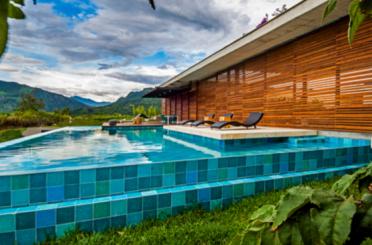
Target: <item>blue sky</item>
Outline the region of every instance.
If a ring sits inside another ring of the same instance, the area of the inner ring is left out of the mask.
[[[31,0],[27,0],[24,10],[28,19],[20,21],[10,20],[10,39],[7,52],[0,62],[0,79],[13,81],[71,96],[77,95],[101,101],[113,101],[133,90],[156,86],[207,56],[255,27],[266,13],[272,13],[275,9],[285,4],[289,7],[300,0],[221,0],[157,0],[158,9],[153,11],[146,0],[39,0],[37,5],[33,5]]]

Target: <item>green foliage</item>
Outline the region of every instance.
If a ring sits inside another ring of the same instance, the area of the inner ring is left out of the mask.
[[[132,109],[132,115],[134,116],[140,114],[145,114],[146,112],[145,107],[142,105],[137,105],[139,106],[133,105],[131,105]]]
[[[355,37],[355,35],[360,26],[363,22],[366,19],[367,15],[362,13],[361,8],[361,2],[358,0],[354,0],[350,3],[349,8],[349,16],[350,18],[348,32],[348,37],[349,43],[352,43]]]
[[[22,134],[24,130],[23,128],[19,128],[21,129],[16,129],[0,130],[0,142],[3,142],[15,139],[22,137]]]
[[[74,116],[68,121],[64,121],[57,123],[57,126],[98,126],[102,125],[103,122],[106,122],[112,119],[128,119],[128,120],[132,118],[132,116],[130,115],[114,114],[102,115],[98,114],[100,115],[84,115]]]
[[[271,205],[262,207],[252,214],[245,230],[234,239],[234,243],[246,244],[344,244],[348,242],[355,244],[359,244],[364,240],[372,237],[372,163],[367,166],[357,171],[351,175],[346,175],[339,180],[332,186],[332,190],[322,189],[315,189],[308,187],[295,187],[288,190],[282,197],[276,206]],[[351,194],[355,192],[354,185],[357,185],[358,189],[357,195],[361,196],[361,200],[355,200]],[[347,192],[350,196],[344,196]]]
[[[28,110],[26,111],[19,111],[9,114],[0,114],[0,128],[17,127],[26,127],[45,126],[49,126],[64,122],[67,123],[69,122],[69,116],[63,115],[56,113],[47,112],[43,111]]]
[[[369,192],[368,187],[370,182],[371,184],[372,180],[372,164],[370,164],[369,167],[360,169],[353,174],[351,175],[346,175],[334,184],[332,188],[333,191],[340,195],[350,194],[351,189],[352,191],[352,185],[357,184],[361,193],[364,194]]]
[[[31,94],[23,94],[22,97],[17,109],[19,111],[38,111],[44,108],[44,102],[41,100],[35,97]]]
[[[68,107],[64,107],[66,108],[59,109],[55,111],[55,113],[63,115],[67,115],[67,116],[71,115],[70,109]]]
[[[158,107],[152,105],[147,108],[147,112],[146,115],[150,116],[148,117],[158,116],[160,113],[160,111]]]
[[[372,1],[370,0],[351,0],[349,7],[348,14],[349,12],[349,17],[348,40],[350,45],[351,45],[360,26],[364,21],[365,19],[370,18],[372,17]],[[328,0],[328,2],[323,14],[323,19],[324,19],[333,12],[333,11],[336,7],[337,3],[338,0]]]
[[[25,15],[22,10],[20,6],[24,6],[24,1],[22,0],[2,0],[0,3],[0,57],[2,56],[5,51],[7,42],[8,40],[8,18],[19,19],[24,19]]]
[[[282,190],[249,197],[231,205],[226,209],[220,209],[210,212],[206,212],[199,209],[193,209],[179,215],[171,217],[164,216],[163,220],[155,220],[146,221],[136,226],[110,230],[105,232],[87,233],[75,231],[60,239],[46,242],[46,244],[59,244],[63,245],[76,244],[173,244],[227,244],[231,242],[235,244],[233,239],[239,234],[243,233],[250,216],[260,217],[263,222],[269,220],[271,215],[275,208],[272,204],[277,203],[286,191]],[[327,181],[325,182],[314,182],[306,185],[316,188],[330,189],[334,181]],[[251,215],[260,207],[265,207],[266,210],[262,214],[258,213]],[[252,239],[250,242],[245,244],[252,244]]]
[[[323,14],[323,19],[324,19],[332,12],[333,12],[337,4],[337,0],[328,0],[328,2]]]

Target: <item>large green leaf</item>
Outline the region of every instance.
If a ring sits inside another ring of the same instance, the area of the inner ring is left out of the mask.
[[[327,5],[324,11],[323,15],[323,19],[325,19],[335,8],[337,4],[337,0],[328,0]]]
[[[0,4],[0,57],[5,51],[6,45],[8,38],[8,25],[7,21],[8,9],[8,1],[1,1]]]
[[[267,223],[268,222],[273,222],[273,220],[276,214],[275,206],[273,205],[264,205],[253,213],[250,218],[250,220],[258,220],[261,222]]]
[[[320,238],[325,244],[344,244],[348,238],[351,228],[352,219],[356,211],[356,206],[352,197],[351,197],[343,201],[335,201],[331,203],[326,204],[324,208],[317,214],[314,220],[318,227]]]
[[[370,235],[371,233],[372,235],[372,207],[370,207],[366,212],[364,216],[361,221],[361,226],[365,228],[369,228],[371,231]]]
[[[8,10],[8,16],[9,18],[18,19],[24,19],[25,17],[25,15],[21,9],[13,4],[14,3],[9,3]]]
[[[296,219],[301,233],[303,242],[306,244],[320,244],[320,242],[318,228],[315,224],[313,220],[313,217],[318,213],[317,208],[313,207],[309,208],[311,209],[304,210],[304,213]]]
[[[333,234],[332,236],[333,244],[344,244],[348,238],[349,234],[351,230],[352,219],[354,215],[356,212],[356,208],[357,208],[352,197],[351,197],[342,202],[336,214],[334,225]]]
[[[360,2],[360,6],[362,13],[366,14],[370,16],[372,16],[372,1],[370,0],[363,0]]]
[[[348,39],[350,44],[352,43],[355,37],[355,35],[361,24],[362,24],[366,17],[366,15],[362,13],[361,9],[360,8],[360,1],[358,0],[354,0],[350,3],[349,10],[349,17],[350,17],[348,33]]]
[[[347,175],[349,174],[345,175],[336,182],[333,184],[332,189],[335,192],[341,195],[344,195],[346,192],[354,182],[356,179],[356,175]]]
[[[24,0],[12,0],[12,2],[13,2],[20,5],[24,6]]]
[[[370,179],[372,175],[372,163],[369,164],[369,165],[360,169],[351,175],[345,175],[332,185],[332,190],[335,192],[340,195],[344,195],[350,188],[354,183],[359,182],[359,188],[362,189],[366,189],[366,180],[368,183],[368,179]],[[360,191],[364,191],[366,190],[362,190]]]
[[[313,193],[313,189],[309,187],[296,187],[289,189],[286,194],[282,197],[279,203],[278,202],[277,214],[274,220],[272,228],[275,230],[285,221],[286,221],[288,217],[307,204],[308,204]]]

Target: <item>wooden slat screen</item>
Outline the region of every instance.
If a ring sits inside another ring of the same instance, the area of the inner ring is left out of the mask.
[[[190,119],[202,118],[206,113],[215,113],[219,116],[227,112],[233,112],[236,120],[243,120],[251,111],[262,111],[266,114],[261,125],[274,126],[362,132],[372,131],[372,21],[368,21],[362,25],[351,48],[347,41],[347,28],[348,20],[345,18],[341,20],[280,47],[276,48],[233,67],[197,84],[196,89],[188,95],[188,103],[183,100],[182,107],[171,107],[178,99],[177,95],[167,99],[164,107],[169,106],[176,111],[180,110],[183,120],[187,114]]]

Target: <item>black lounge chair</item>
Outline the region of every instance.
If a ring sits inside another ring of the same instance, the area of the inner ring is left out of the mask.
[[[264,113],[260,112],[251,112],[245,121],[244,123],[236,122],[238,121],[222,122],[217,122],[212,125],[211,128],[220,129],[229,125],[239,127],[237,126],[242,126],[248,128],[254,126],[252,127],[256,128],[256,125],[260,122],[263,117]]]
[[[199,120],[194,122],[190,125],[193,126],[198,127],[198,126],[206,124],[212,125],[216,123],[215,121],[207,120]],[[227,113],[223,115],[224,117],[231,118],[233,117],[233,113]]]
[[[182,121],[178,124],[183,125],[191,124],[197,121],[198,120],[186,120]],[[215,115],[214,113],[210,113],[212,114],[207,114],[208,117],[213,119]]]

